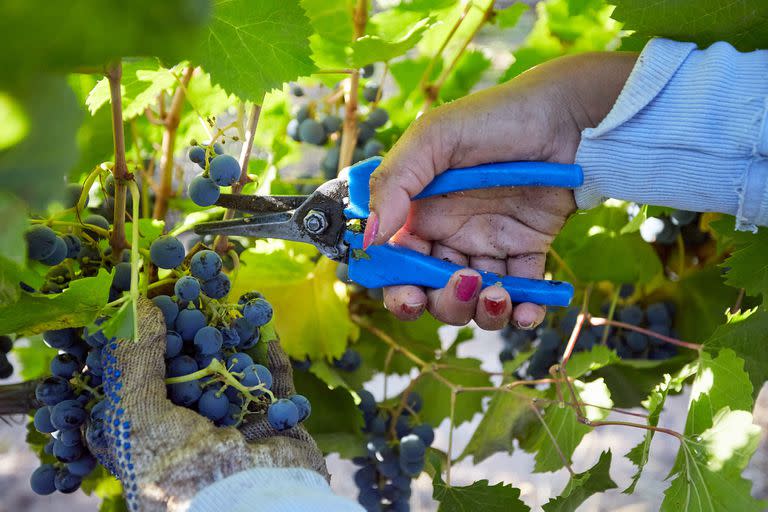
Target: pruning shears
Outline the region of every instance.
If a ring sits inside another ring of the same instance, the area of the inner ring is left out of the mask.
[[[381,162],[381,157],[361,161],[348,169],[348,177],[333,179],[324,183],[308,196],[249,196],[222,194],[216,204],[250,215],[242,218],[201,223],[194,228],[199,235],[219,235],[282,239],[313,244],[325,257],[349,264],[349,279],[369,289],[395,285],[413,285],[431,288],[443,288],[453,273],[461,266],[389,243],[362,248],[364,223],[368,217],[370,194],[369,183],[371,175]],[[580,166],[542,162],[504,162],[447,170],[436,177],[414,200],[461,191],[499,187],[522,186],[546,186],[572,188],[582,185],[583,175]],[[550,306],[568,306],[573,296],[573,286],[566,282],[515,277],[480,271],[483,288],[498,285],[506,290],[514,303],[530,302]]]

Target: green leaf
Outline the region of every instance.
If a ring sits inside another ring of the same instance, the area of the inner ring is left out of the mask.
[[[711,337],[705,341],[705,348],[709,350],[730,349],[741,359],[751,382],[751,389],[755,397],[768,377],[768,353],[765,349],[768,344],[768,312],[762,311],[752,311],[736,317],[732,317],[728,323],[717,328]]]
[[[768,502],[755,500],[751,495],[752,484],[740,475],[759,444],[761,430],[759,426],[753,424],[752,415],[746,411],[732,411],[727,407],[723,407],[713,418],[712,426],[695,438],[686,437],[681,444],[681,465],[677,467],[671,485],[665,492],[665,497],[661,507],[661,512],[675,512],[683,510],[687,512],[752,512],[764,511]]]
[[[346,47],[352,42],[354,35],[354,28],[352,20],[355,0],[301,0],[301,4],[309,17],[314,32],[310,37],[310,44],[312,52],[312,59],[319,68],[337,68],[346,66]]]
[[[364,436],[347,433],[313,433],[313,438],[316,442],[319,448],[324,454],[337,453],[344,459],[351,459],[357,457],[364,457],[368,455],[365,445],[367,441]]]
[[[84,326],[92,322],[107,301],[112,278],[103,268],[97,276],[72,281],[69,287],[61,293],[48,295],[23,293],[17,302],[0,309],[0,323],[6,332],[15,332],[21,334],[38,333],[45,330]]]
[[[4,90],[0,84],[0,92],[11,94],[24,111],[29,123],[28,135],[16,144],[0,151],[0,182],[2,187],[24,200],[34,209],[42,210],[49,200],[61,197],[63,193],[63,179],[77,160],[78,154],[75,136],[81,119],[81,114],[75,96],[64,77],[42,76]],[[17,52],[1,52],[5,55]]]
[[[214,81],[229,93],[234,94],[243,100],[261,103],[266,92],[281,87],[283,83],[311,73],[313,68],[308,41],[311,31],[309,20],[298,0],[260,0],[256,2],[245,0],[216,0],[212,22],[208,27],[208,34],[198,49],[198,61],[211,76]]]
[[[157,97],[162,91],[171,89],[177,82],[173,72],[159,65],[158,61],[154,59],[142,59],[138,60],[125,60],[122,64],[121,95],[124,121],[143,114],[145,108],[157,101]],[[86,99],[86,104],[91,115],[95,115],[103,106],[110,103],[109,80],[103,77],[93,88]]]
[[[431,19],[427,18],[421,20],[414,24],[410,25],[408,33],[398,40],[390,42],[385,40],[378,36],[372,35],[366,35],[354,41],[351,46],[350,56],[348,62],[349,66],[357,68],[374,62],[387,61],[403,54],[408,50],[412,48],[418,43],[426,29],[430,26]]]
[[[768,262],[764,256],[768,250],[768,229],[763,228],[756,233],[733,231],[729,236],[735,246],[735,250],[731,254],[722,264],[721,266],[727,269],[725,282],[729,285],[736,288],[743,288],[748,295],[756,297],[762,296],[764,301],[768,296]]]
[[[347,308],[348,300],[346,287],[337,280],[335,272],[336,263],[323,257],[316,261],[317,250],[306,244],[277,241],[264,242],[259,240],[254,247],[241,254],[241,266],[233,282],[230,296],[235,298],[248,291],[258,290],[271,302],[276,312],[275,319],[276,328],[280,335],[282,346],[291,357],[302,360],[308,355],[313,359],[340,356],[346,348],[348,339],[356,329],[350,321]]]
[[[0,150],[13,146],[19,142],[27,135],[29,128],[29,123],[22,106],[10,95],[0,91],[0,118],[4,121],[0,129]]]
[[[449,102],[469,94],[472,89],[481,79],[485,71],[489,69],[491,65],[491,60],[478,50],[470,50],[462,54],[453,71],[440,89],[440,99],[445,102]]]
[[[692,41],[704,47],[718,41],[728,41],[741,51],[748,51],[765,48],[768,44],[768,4],[760,0],[741,0],[725,5],[717,0],[664,0],[652,4],[643,0],[612,0],[616,7],[612,15],[613,18],[623,23],[625,29],[635,31],[643,35],[664,37],[677,40]]]
[[[25,215],[19,213],[26,211],[26,205],[19,199],[10,193],[0,190],[0,216],[3,220],[3,226],[0,232],[0,253],[4,259],[22,267],[26,264],[26,242],[24,238],[24,234],[27,228],[27,220]]]
[[[685,380],[695,373],[696,365],[687,365],[673,377],[669,374],[664,374],[664,380],[655,387],[643,405],[649,412],[647,424],[654,427],[658,425],[660,415],[663,410],[666,399],[670,392],[679,393]],[[627,458],[634,463],[637,468],[630,485],[623,491],[627,494],[632,494],[642,474],[643,469],[648,462],[652,439],[655,431],[648,429],[645,434],[643,441],[628,452]]]
[[[134,319],[135,309],[133,301],[129,300],[120,306],[116,312],[111,314],[109,319],[103,325],[101,329],[108,340],[114,338],[123,339],[135,339],[134,324]]]
[[[20,377],[25,380],[34,380],[50,374],[49,368],[51,360],[57,355],[58,351],[47,346],[42,340],[42,336],[37,335],[35,336],[29,336],[27,346],[21,346],[18,343],[14,344],[13,352],[20,362]]]
[[[502,28],[510,28],[516,26],[522,15],[530,9],[529,6],[521,2],[515,2],[510,6],[497,12],[494,20],[497,25]]]
[[[661,272],[661,264],[657,255],[652,246],[643,241],[638,233],[620,234],[627,221],[627,214],[623,207],[603,205],[597,208],[584,212],[578,212],[571,217],[555,240],[553,246],[578,277],[584,281],[601,281],[606,280],[618,283],[634,282],[645,283]]]
[[[724,313],[737,299],[738,291],[724,284],[720,269],[716,267],[707,267],[695,272],[688,273],[671,291],[674,296],[677,312],[675,316],[675,327],[679,334],[680,338],[699,343],[711,336],[723,322],[725,318]]]
[[[490,386],[491,382],[488,376],[481,368],[481,361],[473,358],[457,358],[445,355],[436,361],[440,367],[432,372],[426,373],[419,380],[413,389],[421,395],[424,400],[424,404],[419,416],[422,421],[434,425],[439,425],[443,419],[450,417],[451,407],[451,391],[442,380],[433,374],[436,374],[455,385],[466,387],[473,387]],[[482,412],[482,398],[488,393],[474,392],[467,392],[456,395],[454,422],[455,427],[471,420],[475,413]]]
[[[519,386],[512,393],[500,392],[494,394],[482,418],[465,449],[458,459],[461,460],[469,456],[473,456],[473,463],[478,464],[495,453],[500,452],[512,453],[514,449],[515,434],[518,427],[518,422],[524,416],[530,416],[532,412],[530,407],[533,399],[542,396],[540,392]]]
[[[568,376],[572,378],[578,378],[589,372],[597,370],[606,366],[620,362],[621,360],[614,351],[603,345],[595,345],[589,352],[578,352],[573,354],[568,361],[567,366]]]
[[[603,378],[611,391],[611,397],[616,407],[626,408],[637,407],[646,399],[659,382],[660,376],[666,373],[673,374],[681,370],[683,366],[691,360],[691,354],[684,354],[665,360],[630,360],[624,359],[609,366],[594,371],[593,376]]]
[[[490,486],[488,480],[480,480],[468,486],[458,487],[450,486],[444,482],[438,470],[433,478],[433,499],[439,502],[438,512],[465,512],[469,510],[481,510],[485,512],[527,512],[531,509],[520,500],[520,489],[501,483]]]
[[[609,471],[612,457],[610,450],[602,453],[597,463],[591,468],[584,472],[573,475],[559,497],[551,500],[543,506],[544,512],[570,512],[574,511],[593,494],[606,491],[617,487],[610,477]]]
[[[359,431],[363,425],[362,414],[357,407],[353,395],[344,388],[331,389],[316,377],[308,372],[300,371],[294,371],[294,381],[297,392],[307,397],[310,401],[314,410],[322,413],[312,415],[303,423],[309,432],[319,441],[321,435],[327,436],[323,439],[329,442],[328,450],[339,448],[332,442],[340,434],[345,434],[360,439],[360,445],[365,446]],[[333,414],[322,414],[323,411],[334,411]],[[357,447],[349,447],[350,450],[357,450]]]
[[[165,223],[166,222],[154,219],[143,218],[139,220],[139,248],[148,250],[152,242],[162,235],[164,231]],[[132,223],[127,221],[125,229],[126,229],[127,241],[132,244]]]

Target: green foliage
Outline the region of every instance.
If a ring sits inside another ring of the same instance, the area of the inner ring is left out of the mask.
[[[568,512],[576,510],[584,501],[594,494],[618,487],[610,477],[609,472],[612,456],[610,450],[602,453],[597,463],[587,471],[573,475],[560,496],[550,501],[543,506],[544,512]]]
[[[520,489],[501,483],[490,486],[488,480],[477,481],[468,486],[458,487],[450,486],[444,482],[438,470],[433,480],[433,498],[441,503],[437,512],[459,512],[480,507],[485,511],[494,512],[526,512],[531,509],[520,500]]]
[[[611,0],[617,6],[611,17],[623,23],[625,29],[636,31],[638,35],[646,39],[653,36],[660,36],[683,41],[692,41],[702,46],[706,46],[717,41],[728,41],[741,51],[748,51],[765,48],[768,43],[768,6],[762,0],[739,0],[726,5],[716,0],[670,0],[652,3],[642,0]]]

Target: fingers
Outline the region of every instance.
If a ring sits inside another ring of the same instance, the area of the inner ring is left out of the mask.
[[[426,308],[427,301],[427,297],[425,292],[422,288],[414,286],[393,286],[384,288],[384,304],[386,308],[401,320],[409,321],[419,318]],[[403,229],[396,233],[392,239],[393,243],[406,247],[424,254],[430,254],[432,243],[414,236],[408,231]]]
[[[480,292],[474,317],[475,321],[480,328],[486,330],[499,330],[508,324],[513,310],[511,300],[508,293],[501,286],[490,286]],[[470,261],[470,266],[475,269],[505,275],[507,264],[505,260],[487,257],[473,257]]]
[[[444,323],[452,325],[465,325],[473,319],[477,305],[477,300],[482,283],[480,275],[475,270],[464,268],[454,273],[444,288],[427,291],[428,303],[428,308],[434,317]],[[432,257],[445,260],[466,267],[469,263],[468,257],[454,250],[440,244],[433,244]]]
[[[508,258],[507,263],[507,274],[526,278],[539,279],[543,277],[545,266],[545,254],[541,253],[530,253]],[[529,303],[522,303],[515,306],[511,319],[516,326],[522,329],[532,329],[539,325],[544,319],[546,312],[546,308],[540,305]]]

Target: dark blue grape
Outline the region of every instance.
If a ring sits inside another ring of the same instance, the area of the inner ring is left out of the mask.
[[[199,368],[205,368],[209,366],[214,359],[219,360],[217,361],[222,362],[226,359],[222,352],[216,352],[212,354],[201,354],[199,353],[195,355],[195,359],[198,364]]]
[[[621,309],[618,313],[618,318],[620,321],[631,325],[638,326],[642,323],[643,319],[643,312],[641,308],[635,305],[631,305]]]
[[[182,355],[169,360],[167,367],[167,373],[169,377],[175,377],[187,375],[197,371],[199,368],[197,362],[191,357],[186,355]]]
[[[684,226],[689,224],[694,221],[697,217],[698,213],[696,212],[681,210],[674,210],[670,215],[670,219],[673,224],[677,226]]]
[[[399,453],[400,459],[409,462],[423,460],[426,452],[426,446],[419,436],[413,434],[408,434],[400,439]]]
[[[110,228],[110,223],[104,216],[96,214],[91,214],[83,220],[83,224],[96,226],[104,230],[108,231]],[[95,233],[96,232],[88,231],[95,236],[100,236]]]
[[[256,298],[246,303],[243,307],[243,316],[252,326],[260,327],[268,323],[272,319],[273,313],[273,308],[269,302],[262,298]]]
[[[334,366],[344,371],[351,372],[355,371],[360,365],[362,361],[360,354],[353,349],[347,348],[346,350],[339,359],[334,359],[333,362]]]
[[[367,122],[373,127],[378,128],[385,125],[389,120],[389,114],[385,109],[381,108],[377,108],[368,114]]]
[[[304,142],[316,145],[321,145],[325,144],[327,137],[326,131],[321,123],[311,118],[308,118],[300,122],[298,129],[299,138]]]
[[[82,482],[82,477],[73,474],[67,469],[64,468],[57,471],[55,478],[55,486],[58,491],[65,494],[73,493],[79,488]]]
[[[648,217],[641,225],[639,230],[642,238],[649,243],[658,243],[662,245],[670,245],[675,242],[676,238],[680,231],[679,227],[674,225],[670,219],[666,217],[661,218],[655,217]]]
[[[336,132],[340,131],[343,123],[341,118],[335,115],[327,115],[322,120],[322,124],[326,132],[330,134]]]
[[[209,178],[200,175],[191,180],[188,190],[188,194],[190,198],[197,206],[206,207],[214,205],[219,198],[221,193],[219,186]]]
[[[68,328],[63,329],[44,331],[43,334],[43,339],[48,346],[59,350],[68,348],[70,346],[77,340],[77,335],[74,329]]]
[[[358,502],[365,508],[367,512],[378,512],[384,510],[381,501],[382,497],[378,489],[374,488],[366,488],[361,489],[358,498]]]
[[[174,331],[168,331],[166,334],[166,342],[165,359],[171,359],[177,357],[181,352],[183,348],[183,341],[180,335]]]
[[[257,328],[248,322],[244,317],[236,318],[232,323],[232,326],[237,332],[240,339],[238,346],[241,349],[248,349],[255,345],[258,340],[259,333]],[[256,343],[252,341],[255,335],[256,339]]]
[[[199,296],[201,289],[199,281],[195,278],[191,276],[183,276],[177,280],[174,287],[175,294],[179,300],[189,302],[195,301]]]
[[[239,180],[241,172],[240,165],[236,159],[229,155],[219,155],[212,159],[209,169],[210,178],[217,186],[230,186]]]
[[[115,265],[115,272],[112,283],[112,287],[120,291],[130,291],[131,275],[131,264],[122,262]]]
[[[39,260],[44,264],[49,266],[53,266],[57,265],[63,261],[67,257],[68,251],[67,246],[65,242],[62,238],[57,236],[53,253],[46,258]]]
[[[221,327],[220,330],[222,334],[223,343],[223,347],[231,349],[236,347],[240,342],[240,337],[238,332],[235,328],[227,327]]]
[[[62,377],[68,379],[72,378],[76,374],[80,373],[84,364],[73,356],[67,353],[57,355],[51,360],[50,369],[53,375]]]
[[[55,440],[56,439],[51,438],[46,444],[44,447],[44,452],[45,454],[53,456],[53,447]]]
[[[647,336],[638,332],[633,331],[625,333],[625,337],[627,345],[632,351],[636,352],[640,352],[646,349],[649,341]]]
[[[46,226],[39,225],[30,229],[25,235],[28,251],[28,258],[39,261],[47,258],[53,254],[56,248],[57,240],[57,235],[52,229]]]
[[[94,375],[99,376],[103,376],[103,367],[101,361],[101,349],[95,348],[89,351],[85,362],[88,367],[88,370]]]
[[[202,394],[202,390],[199,381],[190,381],[192,382],[187,382],[172,384],[168,386],[171,401],[177,405],[180,405],[188,407],[193,405],[199,399]]]
[[[150,258],[153,264],[160,268],[171,269],[178,267],[184,259],[185,255],[185,249],[181,242],[173,236],[165,235],[154,240],[150,246]]]
[[[216,328],[212,326],[205,326],[196,333],[193,340],[195,347],[200,354],[215,354],[221,350],[223,342],[223,338],[221,332]]]
[[[190,261],[190,271],[193,276],[203,281],[211,279],[217,275],[221,271],[223,263],[220,257],[216,252],[209,250],[203,250],[193,255]]]
[[[365,158],[370,158],[381,155],[382,151],[384,150],[384,146],[381,142],[376,139],[372,139],[367,141],[363,149]]]
[[[296,111],[294,116],[296,120],[300,123],[305,119],[309,118],[310,114],[310,107],[307,103],[299,107]]]
[[[297,119],[291,119],[288,123],[286,129],[288,136],[292,139],[297,142],[301,141],[299,134],[299,129],[300,121]]]
[[[229,278],[225,273],[220,273],[203,283],[202,288],[203,293],[210,298],[215,299],[220,299],[225,297],[229,292],[231,288],[231,283]]]
[[[649,324],[662,325],[671,326],[671,318],[670,313],[667,307],[664,303],[652,303],[646,309],[646,316]]]
[[[181,336],[184,341],[192,341],[199,330],[206,326],[207,321],[204,314],[200,311],[196,309],[185,309],[180,311],[176,319],[175,326],[175,331]]]
[[[290,397],[289,398],[296,406],[299,412],[299,417],[298,421],[301,422],[311,415],[311,405],[309,401],[304,395],[297,394]]]
[[[279,399],[273,403],[268,407],[267,416],[269,424],[276,430],[281,431],[295,427],[299,420],[299,412],[297,407],[291,400],[285,399]]]
[[[545,328],[541,330],[539,338],[540,340],[539,344],[539,348],[543,350],[554,351],[559,349],[561,342],[561,338],[559,334],[555,329],[549,328]]]
[[[189,160],[204,167],[205,166],[206,152],[205,148],[198,146],[194,146],[189,149],[188,156]]]
[[[35,427],[39,432],[44,433],[51,433],[58,429],[51,423],[51,410],[49,406],[41,406],[35,413],[33,422]]]
[[[240,380],[243,385],[250,388],[258,385],[263,384],[266,389],[271,389],[273,380],[271,373],[265,366],[258,364],[254,364],[243,368],[243,376]]]
[[[297,84],[293,83],[295,84],[290,84],[289,88],[291,94],[297,97],[300,97],[304,95],[304,91],[303,91],[302,87]]]
[[[378,482],[378,476],[374,465],[366,465],[356,471],[353,478],[356,485],[360,488],[371,488],[376,486]]]
[[[408,414],[403,414],[399,416],[395,425],[395,432],[398,438],[401,438],[411,433],[411,429]]]
[[[5,335],[0,335],[0,353],[7,354],[12,350],[13,346],[13,341],[9,336]]]
[[[418,413],[421,411],[423,404],[422,398],[419,393],[415,392],[411,392],[408,396],[406,402],[407,407],[406,411],[411,412]]]
[[[0,379],[6,379],[10,377],[13,373],[13,368],[12,364],[8,360],[6,354],[0,352]]]
[[[340,147],[333,147],[327,151],[321,163],[321,166],[324,172],[324,177],[328,179],[334,178],[337,176],[340,154]]]
[[[582,329],[576,342],[575,348],[580,351],[588,351],[592,349],[599,341],[595,334],[589,330]]]
[[[373,395],[368,390],[362,389],[357,392],[361,400],[358,406],[363,413],[367,415],[372,415],[376,413],[376,401]]]
[[[67,468],[71,474],[81,477],[84,477],[91,473],[96,467],[97,461],[94,456],[86,452],[81,457],[81,458],[73,462],[67,464]]]
[[[373,102],[377,99],[379,92],[379,85],[373,82],[368,82],[363,89],[363,96],[367,102]]]
[[[49,464],[43,464],[33,472],[30,478],[30,485],[33,492],[39,495],[49,495],[56,491],[55,480],[57,471],[53,465]]]
[[[47,378],[37,385],[35,392],[36,398],[45,405],[54,406],[60,402],[74,397],[73,391],[67,379],[55,376]]]
[[[213,389],[206,390],[208,391],[203,392],[198,401],[197,406],[198,412],[202,415],[214,421],[219,420],[225,416],[229,410],[230,403],[226,396]]]
[[[83,450],[83,446],[80,444],[72,446],[67,446],[57,439],[54,443],[53,452],[57,460],[66,463],[73,462],[81,457]]]
[[[74,428],[70,429],[60,429],[57,438],[60,442],[67,446],[74,446],[82,443],[82,437],[79,428]]]
[[[166,326],[167,329],[173,329],[175,326],[175,322],[179,312],[178,304],[169,296],[165,295],[158,295],[152,299],[155,305],[162,311]]]
[[[365,121],[358,124],[358,134],[357,138],[358,144],[364,144],[375,136],[375,128],[366,122]],[[364,149],[363,152],[364,157]]]
[[[430,425],[426,424],[415,425],[412,430],[412,434],[418,436],[426,446],[430,446],[434,441],[435,434],[433,429]]]
[[[58,430],[74,429],[81,426],[85,421],[87,417],[87,413],[81,404],[76,400],[68,399],[57,403],[51,410],[50,419],[53,426]]]
[[[308,356],[304,360],[299,360],[291,359],[291,363],[294,370],[301,371],[308,371],[310,368],[312,363]]]
[[[243,371],[246,367],[254,364],[253,360],[247,353],[238,352],[228,356],[226,364],[229,370],[229,371],[238,373]]]

